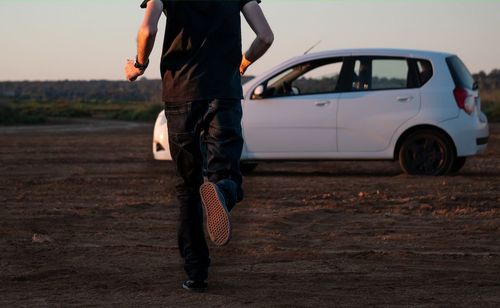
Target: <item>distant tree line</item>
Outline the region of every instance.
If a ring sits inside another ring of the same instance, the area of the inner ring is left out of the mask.
[[[144,79],[133,83],[122,81],[106,81],[102,80],[86,81],[44,81],[30,82],[26,81],[6,82],[0,82],[0,103],[10,103],[31,101],[36,102],[56,102],[113,103],[141,102],[156,103],[161,103],[161,81]],[[495,69],[488,74],[481,72],[474,74],[474,78],[479,82],[480,90],[487,91],[500,89],[500,69]],[[325,82],[334,82],[331,80],[320,80],[312,81],[307,85],[308,80],[301,80],[297,82],[305,93],[313,91],[317,88],[325,88]],[[243,82],[247,81],[251,78],[244,78]]]
[[[0,101],[5,103],[33,101],[40,102],[77,102],[100,103],[140,102],[161,103],[162,87],[160,80],[151,80],[143,79],[133,83],[125,81],[106,81],[102,80],[86,81],[41,81],[31,82],[27,81],[5,82],[0,82]],[[243,81],[250,80],[246,76]]]
[[[500,69],[494,69],[496,70],[492,70],[489,74],[487,74],[483,71],[473,75],[474,79],[479,83],[480,90],[500,90]]]
[[[124,81],[108,81],[96,80],[94,81],[52,81],[22,82],[4,82],[0,83],[0,101],[7,101],[11,102],[24,101],[51,102],[93,102],[98,103],[121,102],[161,102],[161,82],[158,80],[142,80],[135,83],[131,83]]]

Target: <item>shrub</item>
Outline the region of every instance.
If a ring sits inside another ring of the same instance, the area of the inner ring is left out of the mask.
[[[19,108],[13,106],[2,104],[4,105],[0,105],[0,124],[3,125],[26,124],[38,124],[45,123],[47,120],[46,115],[38,113],[34,110]]]

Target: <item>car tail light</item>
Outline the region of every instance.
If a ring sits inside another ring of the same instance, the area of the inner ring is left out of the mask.
[[[474,110],[475,101],[473,97],[470,95],[466,89],[459,87],[458,87],[454,89],[453,93],[459,108],[464,110],[466,113],[470,115]]]

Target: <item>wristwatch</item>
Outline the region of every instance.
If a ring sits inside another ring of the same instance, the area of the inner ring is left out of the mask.
[[[144,71],[146,70],[149,64],[149,59],[143,64],[139,63],[138,58],[136,55],[135,64],[134,62],[134,67],[140,69],[138,70]]]

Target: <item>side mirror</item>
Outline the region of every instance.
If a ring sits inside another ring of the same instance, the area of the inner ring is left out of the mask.
[[[252,99],[262,99],[265,91],[264,85],[259,85],[254,91],[252,95]]]

